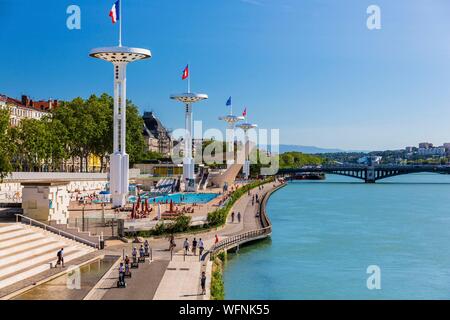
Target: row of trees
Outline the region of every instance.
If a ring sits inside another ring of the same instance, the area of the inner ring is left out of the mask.
[[[42,170],[55,171],[60,170],[64,163],[71,159],[79,159],[81,172],[87,171],[88,157],[94,155],[101,159],[101,170],[104,170],[107,158],[113,148],[113,98],[106,93],[99,97],[92,95],[88,99],[76,98],[71,101],[64,102],[49,115],[40,120],[32,119],[23,119],[17,127],[9,127],[9,114],[7,110],[0,110],[0,172],[3,172],[3,176],[10,171],[38,171]],[[145,143],[142,133],[143,125],[143,120],[139,113],[138,109],[131,101],[127,101],[126,119],[127,125],[127,152],[130,157],[130,164],[146,158]]]
[[[0,183],[4,179],[5,175],[9,173],[12,169],[11,160],[11,154],[8,150],[10,146],[10,139],[9,112],[6,110],[0,109]]]
[[[306,154],[298,152],[286,152],[281,154],[279,158],[279,162],[280,168],[296,168],[301,167],[307,165],[321,165],[325,163],[326,159],[316,155]]]

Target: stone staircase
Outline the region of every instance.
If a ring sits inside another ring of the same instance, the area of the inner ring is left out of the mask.
[[[94,251],[94,248],[37,227],[27,225],[19,223],[0,223],[0,290],[19,281],[36,275],[50,268],[50,262],[54,265],[57,259],[56,253],[60,248],[64,248],[64,259],[65,265],[70,266],[70,261]]]
[[[213,186],[219,187],[223,187],[224,183],[226,183],[230,186],[233,184],[236,178],[243,166],[242,164],[232,164],[230,167],[224,170],[214,171],[210,172],[209,176],[209,180]]]
[[[93,235],[91,235],[91,232],[87,231],[82,232],[80,228],[70,227],[69,225],[65,224],[59,224],[55,221],[51,221],[50,220],[49,225],[69,234],[73,235],[93,243],[99,244],[99,236]]]

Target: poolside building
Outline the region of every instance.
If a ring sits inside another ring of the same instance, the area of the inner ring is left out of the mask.
[[[152,152],[156,152],[166,156],[170,156],[173,144],[170,134],[169,130],[167,130],[153,112],[145,112],[143,116],[144,124],[143,129],[143,133],[145,141],[147,146],[147,150]]]

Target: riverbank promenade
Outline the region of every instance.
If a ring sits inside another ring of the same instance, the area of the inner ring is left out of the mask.
[[[117,265],[112,268],[85,298],[89,300],[202,300],[210,300],[210,285],[212,269],[212,263],[208,257],[205,261],[200,261],[199,256],[194,256],[191,251],[185,256],[182,246],[186,237],[192,245],[193,238],[202,239],[205,245],[205,252],[215,244],[215,236],[218,235],[220,241],[229,237],[261,228],[260,220],[256,215],[258,208],[257,204],[252,205],[252,196],[257,194],[260,199],[266,194],[281,184],[279,183],[267,183],[261,190],[255,189],[251,191],[250,195],[245,194],[235,203],[231,211],[235,211],[235,219],[233,223],[228,216],[226,225],[220,229],[193,235],[181,235],[176,238],[176,251],[172,256],[168,248],[168,239],[150,239],[150,245],[152,249],[152,257],[139,265],[139,269],[132,269],[132,278],[127,279],[127,287],[122,289],[116,288],[117,274]],[[131,255],[131,251],[134,244],[111,243],[107,250],[111,253]],[[206,272],[207,282],[205,296],[201,292],[200,279],[202,271]],[[242,214],[241,222],[237,221],[237,212]]]

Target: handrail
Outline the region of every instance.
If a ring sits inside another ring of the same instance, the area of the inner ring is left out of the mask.
[[[262,228],[258,229],[252,230],[229,237],[213,245],[211,249],[209,250],[203,255],[202,260],[204,260],[209,253],[213,257],[217,252],[226,248],[230,246],[253,240],[262,237],[260,236],[270,235],[272,231],[272,226],[270,220],[267,215],[265,208],[266,203],[271,193],[272,193],[285,185],[286,184],[281,184],[281,185],[273,189],[265,194],[264,195],[260,204],[260,220]]]
[[[88,245],[97,249],[99,248],[99,244],[88,240],[70,233],[51,226],[44,223],[25,216],[20,214],[15,214],[16,218],[16,223],[19,223],[19,216],[20,218],[20,222],[23,223],[22,220],[24,219],[29,221],[29,225],[32,226],[33,224],[38,226],[42,228],[42,226],[45,231],[49,231],[65,237],[82,243]]]

